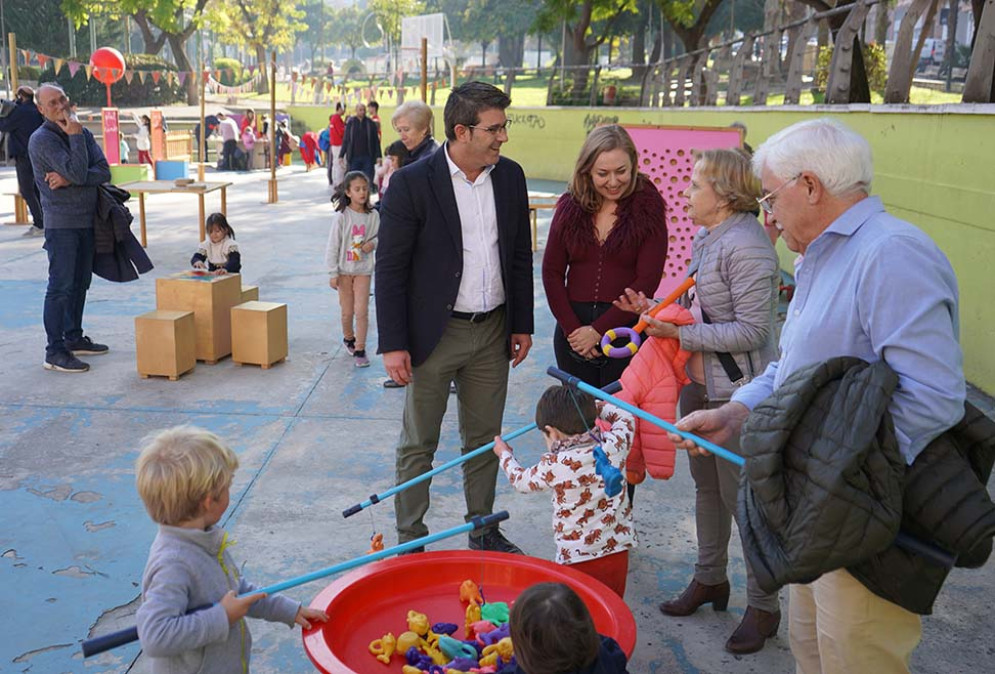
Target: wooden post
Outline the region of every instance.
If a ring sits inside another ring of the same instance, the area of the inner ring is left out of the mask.
[[[789,48],[787,56],[788,68],[784,105],[799,105],[802,85],[802,74],[804,55],[807,44],[807,38],[811,31],[812,23],[810,22],[799,26],[795,26],[789,29]]]
[[[278,191],[276,175],[278,156],[278,149],[275,145],[276,113],[276,95],[275,91],[276,85],[276,53],[274,49],[271,53],[270,66],[270,120],[268,134],[268,139],[270,151],[271,176],[268,182],[268,203],[278,203]]]
[[[421,99],[423,103],[427,103],[427,97],[428,77],[427,68],[428,40],[424,36],[421,40],[420,58],[421,64],[421,80],[420,84],[421,90]]]
[[[207,154],[205,145],[206,139],[206,125],[205,102],[206,74],[204,70],[203,58],[199,54],[198,61],[199,85],[199,103],[200,117],[198,147],[198,182],[205,182],[205,167]]]
[[[16,34],[12,32],[8,32],[8,41],[10,60],[10,95],[13,96],[18,87],[17,60]]]
[[[987,0],[978,26],[976,41],[972,52],[965,84],[963,98],[963,103],[988,103],[995,102],[995,0]]]
[[[733,106],[739,106],[741,102],[741,95],[744,88],[744,66],[747,58],[752,55],[755,34],[751,32],[745,38],[733,61],[726,98],[726,105]]]
[[[837,33],[826,91],[826,104],[845,104],[859,101],[855,100],[853,69],[855,58],[863,58],[855,53],[860,47],[858,35],[870,8],[864,0],[858,0],[848,14],[844,23]],[[899,38],[896,42],[894,54],[898,58],[901,43]],[[909,91],[906,87],[906,98]]]
[[[913,74],[920,55],[918,51],[913,53],[913,39],[916,25],[920,18],[932,4],[934,0],[915,0],[908,9],[896,34],[891,66],[889,72],[884,99],[885,103],[908,103]],[[827,103],[834,102],[829,99],[830,90],[827,85]],[[834,66],[836,61],[836,52],[834,48]],[[930,27],[925,25],[923,32],[927,31]],[[831,83],[833,70],[831,69]],[[839,44],[839,36],[836,43]]]

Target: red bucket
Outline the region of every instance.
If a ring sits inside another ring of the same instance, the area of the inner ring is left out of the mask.
[[[368,650],[370,642],[391,631],[395,636],[407,630],[406,619],[409,609],[426,614],[432,623],[445,622],[461,625],[453,637],[462,639],[465,606],[459,599],[459,585],[469,578],[480,585],[486,601],[512,603],[522,591],[539,582],[562,582],[574,589],[588,607],[598,632],[615,639],[628,656],[633,652],[637,632],[634,617],[625,602],[606,586],[586,574],[537,558],[502,553],[461,550],[429,552],[383,560],[358,568],[329,585],[316,596],[309,606],[327,611],[329,622],[303,632],[304,646],[308,656],[319,671],[329,674],[359,674],[374,671],[400,671],[405,661],[403,654],[394,654],[389,667],[382,666]]]

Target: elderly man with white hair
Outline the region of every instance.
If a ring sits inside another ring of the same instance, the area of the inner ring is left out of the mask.
[[[964,414],[965,384],[958,335],[958,294],[956,277],[947,259],[930,238],[914,226],[887,213],[879,197],[869,196],[873,171],[870,148],[865,139],[841,123],[827,118],[798,123],[772,136],[757,150],[752,163],[766,194],[757,201],[778,228],[789,249],[804,256],[796,275],[797,286],[781,335],[779,360],[771,363],[763,374],[738,390],[729,403],[715,410],[691,413],[677,425],[721,445],[740,430],[751,410],[798,370],[837,356],[853,356],[869,362],[884,361],[898,375],[899,383],[889,406],[901,454],[909,466],[932,440],[957,423]],[[922,637],[919,616],[872,593],[845,569],[838,569],[809,584],[790,586],[790,641],[798,672],[805,674],[874,671],[879,674],[908,671],[909,658]],[[695,453],[702,451],[689,441],[671,435],[678,445]]]

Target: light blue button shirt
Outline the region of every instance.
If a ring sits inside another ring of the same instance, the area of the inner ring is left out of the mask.
[[[731,399],[751,409],[778,388],[786,378],[801,368],[839,356],[854,356],[869,362],[883,360],[898,374],[899,382],[890,406],[900,450],[910,465],[929,442],[963,418],[966,387],[963,372],[963,357],[959,342],[958,293],[956,277],[946,257],[929,237],[912,225],[886,213],[879,197],[868,197],[849,208],[808,246],[796,276],[796,288],[780,338],[780,359],[770,364],[763,374],[735,393]]]

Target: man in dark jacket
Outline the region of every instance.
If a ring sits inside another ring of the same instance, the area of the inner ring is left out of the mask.
[[[42,236],[44,227],[42,209],[40,205],[38,189],[35,184],[33,171],[28,152],[29,137],[43,124],[44,119],[34,102],[34,92],[30,87],[20,86],[16,94],[16,104],[9,114],[0,119],[0,132],[8,133],[9,143],[9,154],[15,161],[19,192],[26,203],[32,215],[33,225],[23,236]]]
[[[738,390],[727,404],[715,410],[694,412],[683,419],[677,426],[721,445],[734,433],[738,434],[747,415],[792,375],[813,364],[843,355],[872,363],[883,360],[899,378],[888,407],[902,461],[911,467],[931,442],[963,418],[966,387],[958,338],[958,282],[946,257],[929,237],[917,228],[886,213],[879,197],[868,196],[873,173],[870,147],[863,138],[836,120],[820,119],[798,123],[772,136],[757,150],[752,163],[766,194],[758,201],[791,250],[805,255],[780,340],[781,357],[760,376]],[[800,674],[858,672],[904,672],[921,636],[920,616],[883,598],[842,567],[808,584],[790,585],[790,644]],[[693,443],[671,435],[679,447],[701,452]],[[899,574],[897,565],[887,571]]]
[[[368,178],[372,189],[374,182],[374,168],[376,161],[381,158],[382,152],[377,124],[366,115],[366,106],[360,102],[355,109],[355,115],[349,118],[346,124],[343,142],[339,156],[348,171],[358,170],[363,172]]]
[[[31,137],[28,148],[45,218],[45,246],[49,262],[49,277],[44,306],[44,318],[47,340],[44,368],[52,371],[75,373],[88,371],[89,365],[79,360],[77,355],[99,355],[107,352],[109,347],[94,342],[83,334],[82,319],[86,296],[90,284],[94,254],[94,223],[100,185],[110,180],[110,172],[106,158],[90,132],[83,128],[72,112],[69,99],[61,88],[53,84],[44,84],[38,89],[37,100],[45,122]]]
[[[520,165],[499,155],[507,136],[506,108],[511,102],[503,92],[487,83],[469,82],[453,90],[444,109],[447,144],[430,157],[394,173],[381,210],[382,222],[376,260],[376,298],[380,352],[390,379],[407,387],[401,437],[396,455],[396,473],[399,484],[431,470],[448,401],[450,382],[456,380],[463,454],[489,443],[501,430],[511,361],[514,368],[528,355],[534,326],[532,254],[525,177]],[[468,518],[490,514],[493,510],[498,459],[490,452],[464,464],[464,492]],[[428,529],[423,520],[429,506],[429,483],[424,481],[396,495],[396,522],[400,543],[427,535]],[[522,553],[495,528],[470,538],[470,548]]]

